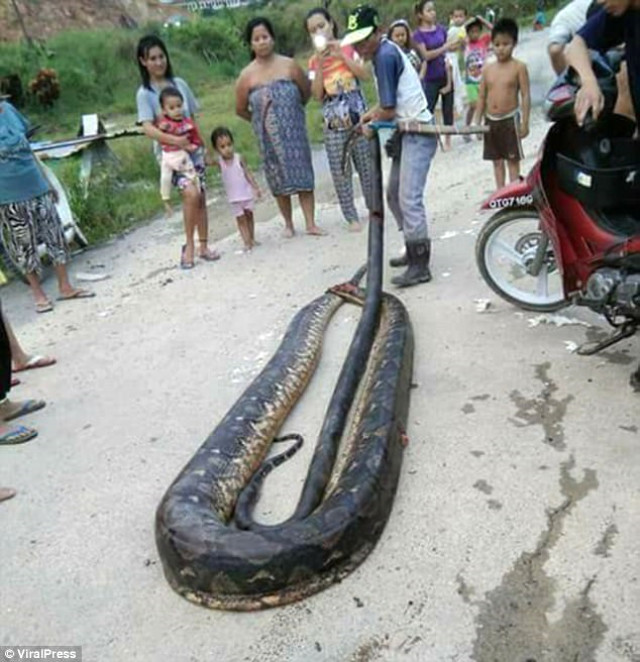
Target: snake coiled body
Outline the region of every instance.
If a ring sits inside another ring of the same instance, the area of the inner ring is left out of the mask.
[[[275,436],[310,379],[320,357],[324,329],[345,298],[342,293],[329,291],[300,310],[291,322],[276,353],[188,463],[163,497],[156,514],[156,539],[165,574],[172,587],[185,598],[208,607],[232,610],[253,610],[286,604],[303,598],[343,578],[367,556],[379,538],[390,513],[400,473],[408,411],[413,357],[413,335],[407,311],[397,298],[381,293],[382,251],[381,183],[372,209],[365,307],[325,419],[298,508],[288,521],[268,527],[254,523],[247,511],[233,521],[238,499],[265,460]],[[344,433],[344,422],[353,406],[350,428]],[[360,383],[360,398],[354,403],[354,392]],[[342,449],[337,464],[336,459],[342,438]],[[376,140],[376,161],[379,167],[379,153]]]

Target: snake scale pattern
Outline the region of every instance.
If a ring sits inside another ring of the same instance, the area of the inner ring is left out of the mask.
[[[293,318],[276,353],[194,455],[164,495],[156,514],[156,540],[165,575],[173,588],[186,599],[210,608],[246,611],[278,606],[300,600],[342,579],[365,559],[379,538],[389,516],[399,478],[409,403],[413,358],[413,333],[406,308],[396,297],[381,292],[382,256],[382,175],[376,180],[370,219],[366,293],[356,287],[357,276],[348,287],[334,288],[301,309]],[[268,526],[252,521],[250,509],[253,500],[240,497],[263,466],[272,444],[291,409],[304,391],[320,359],[324,332],[336,310],[347,300],[358,300],[365,296],[363,312],[321,430],[301,498],[293,517],[282,523]],[[376,139],[371,147],[380,173],[380,149]],[[344,429],[351,410],[350,426]]]

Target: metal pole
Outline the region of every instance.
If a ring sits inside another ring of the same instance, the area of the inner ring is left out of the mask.
[[[32,151],[36,153],[49,151],[50,150],[78,146],[88,144],[95,142],[133,136],[144,136],[144,132],[136,130],[131,131],[125,130],[111,134],[98,134],[94,136],[89,136],[59,141],[48,142],[34,146],[32,146]]]

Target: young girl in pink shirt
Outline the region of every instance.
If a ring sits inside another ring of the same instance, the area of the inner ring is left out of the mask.
[[[212,146],[219,156],[217,164],[220,170],[222,180],[229,204],[236,219],[238,230],[244,245],[244,252],[248,253],[259,243],[255,241],[254,230],[254,218],[253,214],[254,200],[261,198],[261,191],[256,181],[242,157],[234,151],[234,142],[232,133],[228,128],[220,126],[214,129],[211,135]]]

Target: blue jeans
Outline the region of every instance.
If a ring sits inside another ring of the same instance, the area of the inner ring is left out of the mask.
[[[429,169],[437,147],[436,137],[432,135],[404,133],[402,136],[400,156],[393,159],[387,190],[387,203],[397,221],[399,229],[403,231],[406,242],[413,243],[428,240],[428,233],[424,194]]]

